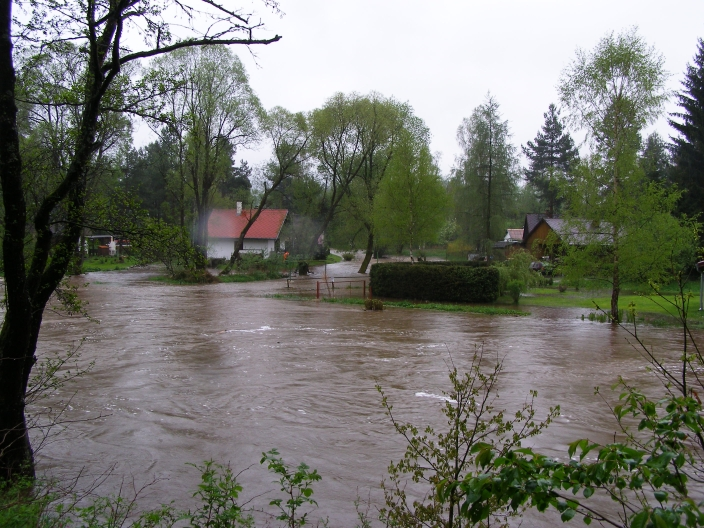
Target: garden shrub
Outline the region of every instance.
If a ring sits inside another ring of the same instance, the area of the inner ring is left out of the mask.
[[[258,276],[264,279],[280,278],[282,274],[282,270],[286,268],[286,263],[282,256],[276,253],[272,252],[266,258],[260,253],[247,253],[241,254],[241,257],[237,264],[237,272],[244,273],[254,276]]]
[[[308,262],[304,261],[299,261],[298,264],[298,268],[297,268],[299,276],[302,275],[307,275],[309,272],[309,266]]]
[[[381,300],[377,299],[365,299],[364,303],[365,309],[366,310],[379,311],[383,310],[384,306],[384,304]]]
[[[175,280],[187,283],[204,284],[220,283],[220,279],[216,276],[212,275],[209,271],[202,269],[185,269],[176,271],[173,273],[172,278]]]
[[[508,282],[506,290],[509,294],[513,300],[515,304],[518,304],[520,297],[521,293],[525,290],[525,284],[520,280],[513,280]]]
[[[405,263],[372,264],[370,275],[370,284],[375,296],[402,299],[459,302],[493,302],[499,297],[499,273],[496,268],[487,266],[457,265],[433,265],[422,263],[415,264]]]
[[[527,288],[541,285],[542,279],[541,274],[530,269],[531,264],[535,259],[530,253],[524,250],[519,250],[512,253],[510,258],[497,266],[499,268],[501,276],[500,283],[500,291],[502,295],[506,292],[508,283],[514,280],[520,280]]]

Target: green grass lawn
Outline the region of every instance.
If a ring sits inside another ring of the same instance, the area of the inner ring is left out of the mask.
[[[110,256],[105,257],[93,256],[84,259],[82,268],[83,272],[115,271],[129,268],[138,264],[137,260],[131,257],[125,257],[121,258]]]
[[[327,263],[328,264],[332,264],[337,263],[342,261],[342,257],[334,254],[330,253],[325,260],[306,260],[310,267],[323,265]],[[304,258],[300,260],[305,260]]]
[[[573,287],[562,293],[555,286],[540,288],[531,288],[520,300],[520,304],[526,306],[539,306],[565,308],[583,308],[595,311],[597,306],[603,310],[610,310],[611,294],[610,289],[581,289],[577,292]],[[662,298],[651,294],[646,287],[625,286],[619,297],[619,309],[627,310],[632,302],[635,306],[637,318],[641,321],[657,324],[675,323],[676,310],[667,301],[673,301],[676,291],[676,285],[672,284],[661,288]],[[688,316],[691,323],[698,327],[704,327],[704,312],[699,312],[699,281],[689,281],[685,287],[685,293],[690,295]]]

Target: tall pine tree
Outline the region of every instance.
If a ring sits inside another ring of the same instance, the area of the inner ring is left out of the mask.
[[[578,158],[579,154],[569,133],[565,132],[563,123],[559,120],[559,111],[554,104],[550,104],[548,112],[544,114],[545,122],[541,130],[536,136],[535,141],[529,141],[522,149],[529,162],[529,167],[523,170],[525,177],[529,184],[533,186],[546,207],[546,214],[552,218],[559,213],[562,203],[559,193],[558,181],[568,176],[571,167]]]
[[[639,161],[640,165],[643,170],[646,177],[649,181],[665,185],[670,185],[672,176],[672,157],[667,144],[659,135],[657,132],[654,132],[646,138]]]
[[[680,212],[693,216],[704,212],[704,40],[699,39],[697,54],[694,59],[694,64],[689,64],[682,84],[684,88],[678,95],[678,104],[683,111],[671,114],[670,125],[679,133],[679,137],[673,137],[673,154],[675,166],[674,180],[685,193],[679,205]]]

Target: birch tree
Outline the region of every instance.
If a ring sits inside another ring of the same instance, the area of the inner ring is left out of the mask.
[[[591,52],[578,50],[575,60],[564,71],[559,88],[560,97],[572,126],[587,132],[592,151],[588,162],[581,167],[570,193],[568,215],[574,236],[567,236],[568,263],[578,270],[585,264],[590,264],[593,275],[609,281],[612,289],[610,307],[613,324],[618,324],[618,304],[624,266],[628,267],[631,278],[634,263],[638,262],[633,253],[640,247],[647,248],[646,239],[664,228],[672,241],[676,238],[669,218],[673,200],[656,185],[644,185],[643,172],[639,165],[638,154],[641,144],[640,131],[660,115],[666,100],[664,59],[632,29],[623,33],[606,35]],[[666,251],[657,251],[656,256],[665,257]]]

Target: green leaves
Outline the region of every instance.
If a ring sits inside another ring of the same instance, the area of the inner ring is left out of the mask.
[[[446,426],[442,428],[427,428],[422,434],[418,428],[397,419],[382,391],[382,403],[396,431],[406,439],[407,447],[403,459],[389,465],[389,482],[382,482],[387,506],[381,510],[382,521],[399,526],[452,526],[462,518],[477,523],[489,520],[505,523],[509,517],[519,515],[532,495],[543,496],[553,481],[532,479],[528,466],[538,462],[550,465],[551,461],[536,455],[528,448],[521,447],[520,442],[542,431],[559,411],[552,409],[544,421],[536,420],[533,404],[534,392],[522,407],[511,413],[495,408],[492,403],[495,397],[494,389],[502,369],[500,362],[489,368],[482,366],[482,351],[478,349],[468,372],[463,374],[454,369],[449,372],[450,388],[444,394],[449,402],[441,408]],[[404,487],[408,479],[423,485],[425,499],[409,504]]]
[[[275,518],[286,522],[286,526],[293,528],[305,525],[308,512],[301,514],[299,510],[305,505],[317,506],[317,502],[311,498],[313,494],[312,483],[322,479],[316,470],[312,470],[303,462],[295,468],[287,466],[275,448],[261,455],[260,465],[266,463],[269,471],[279,476],[278,482],[280,486],[280,491],[285,494],[286,500],[279,498],[270,501],[270,505],[276,506],[280,510],[280,514]]]

